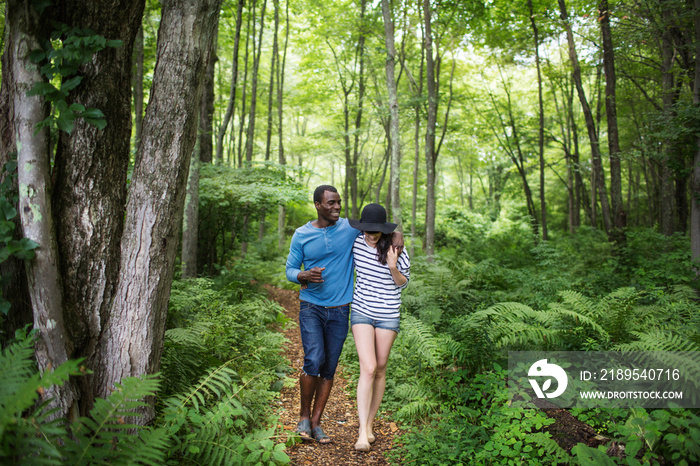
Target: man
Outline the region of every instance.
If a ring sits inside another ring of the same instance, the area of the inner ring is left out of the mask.
[[[292,239],[286,265],[286,275],[288,280],[301,285],[299,325],[304,351],[303,373],[300,377],[301,407],[297,432],[305,439],[314,439],[322,444],[330,443],[331,439],[320,426],[322,415],[333,385],[333,378],[348,330],[349,305],[353,297],[353,278],[354,266],[352,254],[352,246],[360,231],[351,227],[347,219],[340,217],[341,200],[336,188],[328,185],[321,185],[314,191],[314,205],[317,211],[317,219],[309,222],[296,230]],[[394,240],[397,247],[403,247],[403,238],[399,233]]]

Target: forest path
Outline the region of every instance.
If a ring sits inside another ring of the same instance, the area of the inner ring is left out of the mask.
[[[392,448],[394,438],[399,432],[395,424],[383,418],[378,418],[375,422],[375,433],[377,440],[372,446],[371,451],[367,453],[355,451],[354,446],[357,436],[358,424],[354,390],[351,394],[343,367],[339,366],[330,398],[324,411],[322,422],[323,430],[333,439],[331,444],[321,445],[314,441],[307,441],[287,448],[287,453],[291,459],[291,465],[326,465],[330,466],[351,465],[390,465],[383,453]],[[299,303],[298,291],[286,290],[269,286],[265,286],[270,298],[284,307],[286,316],[295,323],[288,325],[284,333],[289,342],[283,349],[291,367],[296,371],[290,376],[298,381],[303,363],[303,350],[298,325]],[[297,382],[292,388],[285,387],[281,390],[278,411],[285,435],[284,442],[288,433],[294,432],[299,419],[299,386]]]

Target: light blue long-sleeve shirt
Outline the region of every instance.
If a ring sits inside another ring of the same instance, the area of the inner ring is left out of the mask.
[[[307,270],[317,267],[325,267],[322,276],[324,281],[320,283],[308,283],[308,288],[300,290],[300,299],[318,305],[331,307],[351,303],[353,295],[353,284],[354,264],[352,252],[352,245],[360,231],[351,227],[347,219],[341,217],[334,225],[323,228],[316,228],[310,222],[298,228],[293,235],[286,264],[286,273],[287,279],[295,283],[300,283],[296,276],[303,270]]]

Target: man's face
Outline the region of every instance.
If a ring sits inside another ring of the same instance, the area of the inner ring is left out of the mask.
[[[340,195],[336,192],[324,191],[322,200],[320,203],[315,201],[315,206],[318,212],[319,218],[320,218],[332,225],[340,218],[341,202]]]

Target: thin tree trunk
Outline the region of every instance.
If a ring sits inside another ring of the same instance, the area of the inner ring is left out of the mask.
[[[365,14],[367,0],[361,0],[360,11],[360,32],[357,47],[357,53],[359,57],[359,73],[358,80],[357,109],[355,115],[352,159],[350,167],[346,168],[350,176],[350,194],[352,206],[352,218],[359,218],[358,191],[358,163],[361,150],[360,145],[360,134],[362,125],[363,111],[363,107],[365,95],[365,37],[366,33]]]
[[[198,247],[199,200],[200,158],[200,143],[198,139],[190,165],[187,186],[187,192],[185,202],[185,209],[183,218],[182,237],[182,251],[181,255],[182,267],[182,278],[193,278],[197,276],[198,266],[197,262],[198,252]]]
[[[234,118],[236,96],[238,84],[238,73],[239,51],[240,40],[242,23],[243,9],[246,0],[237,0],[237,6],[236,21],[234,39],[234,44],[232,58],[232,66],[231,83],[228,104],[221,124],[218,132],[216,150],[216,160],[222,161],[223,157],[224,137],[230,122]]]
[[[285,70],[289,33],[289,0],[286,0],[285,30],[285,35],[284,50],[281,64],[277,69],[278,74],[277,79],[277,101],[278,123],[278,160],[280,165],[286,165],[286,160],[283,141],[283,98]],[[278,207],[278,249],[283,250],[286,240],[285,230],[286,208],[283,204]],[[275,0],[275,21],[278,22],[279,8],[279,0]]]
[[[59,255],[52,213],[49,156],[49,129],[45,127],[35,133],[36,125],[46,118],[49,108],[42,96],[27,96],[27,91],[37,82],[46,81],[39,71],[39,67],[28,59],[29,53],[42,47],[46,25],[34,8],[19,1],[9,0],[7,7],[8,42],[9,54],[14,57],[9,74],[14,79],[11,106],[13,110],[12,121],[12,130],[16,138],[17,150],[19,197],[19,211],[24,237],[39,243],[35,258],[25,263],[30,298],[33,310],[34,328],[39,331],[36,347],[37,364],[42,372],[58,366],[68,360],[74,349],[64,321],[64,299],[62,279],[59,268]],[[58,409],[56,417],[66,417],[79,396],[72,382],[61,387],[51,386],[43,395],[44,399],[53,398],[52,405]]]
[[[268,96],[268,105],[266,141],[265,152],[265,161],[269,161],[270,159],[273,121],[273,98],[276,85],[275,84],[275,78],[277,74],[276,68],[278,65],[278,43],[279,21],[279,0],[273,0],[274,8],[274,23],[273,50],[271,56],[271,63]]]
[[[581,77],[581,72],[575,47],[573,35],[568,19],[566,8],[565,0],[558,0],[562,19],[564,23],[569,47],[569,55],[573,69],[573,78],[584,115],[588,132],[590,142],[592,163],[595,175],[595,184],[599,195],[605,230],[609,232],[612,227],[606,187],[605,185],[603,168],[601,159],[599,142],[594,119],[583,88]],[[592,195],[592,203],[596,196]]]
[[[391,195],[392,203],[391,207],[392,213],[392,222],[397,224],[400,232],[403,228],[401,217],[400,188],[400,142],[399,119],[399,110],[396,85],[395,74],[396,51],[394,40],[394,25],[392,15],[391,6],[388,0],[382,0],[382,10],[384,22],[385,38],[387,53],[385,68],[388,93],[390,116],[391,156]]]
[[[601,0],[599,6],[599,21],[602,34],[603,56],[603,65],[606,79],[605,94],[606,113],[608,128],[608,144],[610,163],[610,183],[611,205],[614,229],[621,230],[626,226],[622,192],[622,180],[616,102],[616,83],[615,60],[610,23],[610,13],[608,7],[608,0]],[[623,232],[617,231],[615,235],[617,241],[621,241],[624,237]]]
[[[696,149],[694,157],[693,172],[693,176],[691,182],[691,215],[690,228],[691,250],[692,258],[696,261],[700,260],[700,135],[696,139]],[[693,96],[693,102],[696,109],[700,104],[700,66],[696,66],[695,70]],[[694,5],[694,18],[695,34],[696,38],[700,37],[700,0],[695,0]],[[695,56],[700,58],[700,41],[696,40],[695,45]],[[696,274],[700,274],[700,267],[696,263]]]
[[[539,164],[540,180],[539,194],[540,200],[540,211],[542,230],[542,241],[548,241],[547,222],[547,215],[545,193],[545,170],[544,147],[544,111],[542,85],[542,80],[539,49],[539,33],[535,18],[532,0],[528,0],[528,6],[529,10],[534,42],[536,67],[537,71],[539,116],[538,135]]]
[[[433,48],[430,0],[423,0],[423,11],[425,30],[424,44],[426,55],[426,72],[428,95],[428,114],[425,141],[426,177],[426,202],[425,225],[426,230],[425,247],[428,261],[432,263],[434,254],[435,228],[435,167],[436,163],[435,148],[437,114],[438,100],[436,78],[436,66],[433,54]]]
[[[242,87],[242,92],[239,131],[237,155],[239,167],[243,165],[243,137],[245,126],[247,89],[249,54],[250,50],[251,24],[253,25],[253,37],[255,34],[255,15],[257,0],[251,0],[252,4],[252,11],[248,13],[247,20],[246,39],[244,59],[244,71]]]
[[[134,168],[126,211],[126,219],[121,251],[121,272],[114,299],[111,303],[108,320],[102,333],[102,358],[95,375],[101,396],[108,395],[115,383],[125,377],[157,372],[160,365],[167,308],[178,243],[179,226],[182,221],[183,209],[190,159],[196,139],[206,57],[212,42],[222,0],[168,0],[163,2],[153,86],[145,117],[143,138]],[[149,422],[153,416],[151,412],[137,422]]]
[[[259,36],[257,46],[257,54],[255,51],[255,45],[254,43],[253,52],[254,56],[251,86],[251,99],[250,104],[249,119],[246,138],[246,162],[251,163],[253,159],[253,151],[255,139],[255,128],[257,93],[257,88],[259,73],[259,66],[261,57],[266,5],[267,0],[263,0],[263,3],[260,16],[260,25]]]

